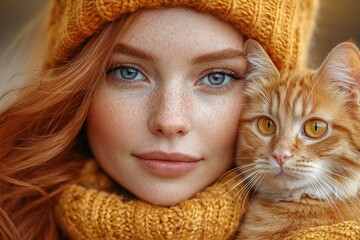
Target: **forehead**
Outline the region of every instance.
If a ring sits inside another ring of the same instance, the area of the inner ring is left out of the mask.
[[[171,51],[172,53],[181,54],[201,53],[219,49],[236,47],[242,49],[243,41],[243,37],[239,30],[228,23],[220,20],[214,16],[205,13],[201,13],[191,9],[181,8],[163,8],[159,9],[143,10],[137,14],[137,16],[127,29],[123,35],[117,37],[119,42],[123,42],[135,47],[145,49],[152,54],[158,54],[159,50],[163,52]]]

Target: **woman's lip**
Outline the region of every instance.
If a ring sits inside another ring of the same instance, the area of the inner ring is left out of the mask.
[[[198,167],[202,160],[185,154],[177,153],[167,153],[159,151],[151,152],[140,154],[133,155],[138,159],[140,164],[146,169],[154,174],[158,176],[167,177],[175,177],[183,175],[188,173]]]
[[[153,160],[139,159],[140,164],[144,167],[149,171],[158,176],[167,177],[175,177],[183,175],[188,173],[195,169],[200,163],[200,159],[199,161],[185,162],[167,161],[165,160]]]
[[[200,158],[195,157],[185,154],[175,152],[173,153],[168,153],[160,151],[155,151],[151,152],[147,152],[145,153],[133,154],[137,157],[146,160],[161,160],[166,161],[185,162],[191,162],[200,160]]]

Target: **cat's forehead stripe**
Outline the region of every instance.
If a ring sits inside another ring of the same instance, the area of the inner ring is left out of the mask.
[[[294,77],[291,81],[287,78],[283,81],[280,88],[285,90],[280,93],[284,95],[279,98],[284,102],[285,106],[281,106],[286,109],[278,109],[281,111],[286,111],[286,113],[289,113],[295,117],[303,117],[307,116],[312,113],[315,109],[314,110],[314,105],[310,96],[305,93],[312,91],[309,88],[313,85],[307,81],[310,79],[298,78]]]
[[[269,107],[271,107],[271,111],[270,114],[274,116],[275,116],[278,111],[279,107],[280,99],[277,93],[275,96],[276,97],[272,97],[273,101],[273,104]]]
[[[295,102],[294,108],[294,112],[297,116],[301,116],[299,115],[303,114],[303,108],[304,110],[303,105],[303,104],[301,100],[299,99],[298,98]]]
[[[280,96],[280,103],[282,103],[282,105],[283,105],[287,104],[288,100],[287,95],[287,89],[285,87],[281,87],[283,88],[280,88],[280,94],[279,92]],[[283,107],[284,107],[284,106],[280,106]]]
[[[305,112],[303,114],[304,116],[308,116],[312,114],[311,113],[314,111],[314,107],[312,103],[310,101],[309,103],[305,105],[304,110],[305,108]]]
[[[295,109],[295,106],[293,105],[296,105],[297,101],[295,100],[299,98],[300,91],[299,93],[298,91],[297,94],[290,94],[289,97],[289,102],[294,104],[291,104]],[[288,91],[290,91],[289,89]]]

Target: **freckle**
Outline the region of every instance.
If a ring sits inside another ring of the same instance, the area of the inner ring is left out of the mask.
[[[150,108],[153,106],[156,101],[158,93],[153,93],[152,95],[151,93],[147,102],[147,107]]]

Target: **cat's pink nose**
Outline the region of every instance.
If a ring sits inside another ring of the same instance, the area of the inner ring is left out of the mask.
[[[272,155],[276,160],[280,167],[282,167],[285,161],[286,161],[292,157],[292,154],[290,152],[286,151],[274,151],[272,154]]]

